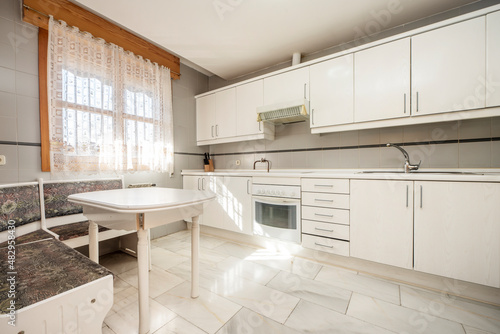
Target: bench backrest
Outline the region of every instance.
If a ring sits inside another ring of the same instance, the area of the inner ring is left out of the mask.
[[[46,218],[50,218],[75,214],[82,213],[83,211],[81,206],[68,201],[67,197],[72,194],[81,193],[104,190],[120,189],[123,188],[123,184],[122,179],[106,179],[106,180],[62,181],[54,181],[44,182],[43,187],[44,198],[45,216]]]
[[[32,182],[28,183],[24,183],[5,185],[0,186],[0,232],[8,229],[9,223],[13,221],[13,225],[17,227],[41,220],[41,211],[39,186],[37,182]]]

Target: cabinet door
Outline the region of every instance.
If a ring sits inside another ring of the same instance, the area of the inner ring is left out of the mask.
[[[415,182],[415,191],[416,195],[415,206],[415,270],[500,288],[500,183],[444,182]]]
[[[213,227],[222,228],[224,224],[223,215],[223,211],[222,207],[224,202],[224,193],[223,188],[224,177],[208,176],[201,177],[202,190],[210,190],[216,194],[216,199],[208,204],[204,207],[204,211],[200,220],[200,224]]]
[[[485,17],[480,17],[417,35],[412,38],[412,92],[413,96],[412,109],[412,115],[422,115],[480,108],[484,108],[485,104],[484,96],[485,92],[484,82],[485,72]]]
[[[301,99],[309,99],[308,85],[309,83],[309,67],[304,67],[295,70],[275,75],[264,79],[264,105],[269,105]]]
[[[210,95],[204,96],[196,99],[196,115],[197,137],[197,141],[208,140],[215,138],[215,113],[216,109],[215,104],[215,93]]]
[[[263,133],[263,127],[262,122],[257,122],[257,107],[263,106],[263,80],[259,80],[236,87],[236,100],[237,122],[236,131],[238,136],[250,135]]]
[[[215,104],[216,108],[215,125],[215,136],[218,138],[225,138],[232,137],[236,136],[236,92],[235,88],[231,88],[226,90],[215,93]]]
[[[486,107],[499,106],[500,104],[500,29],[500,11],[499,11],[486,15],[487,28],[486,33],[486,53],[487,51],[486,60],[487,64],[486,65]]]
[[[310,84],[311,108],[310,127],[312,128],[340,124],[352,123],[354,118],[354,93],[353,54],[340,57],[310,66]]]
[[[225,219],[224,224],[224,228],[231,231],[253,235],[252,224],[251,182],[251,178],[247,177],[224,177],[224,183],[223,194],[224,198],[223,207]]]
[[[350,209],[350,255],[354,257],[395,266],[411,269],[413,265],[413,182],[409,181],[365,180],[351,180]]]
[[[410,39],[406,38],[354,53],[354,97],[354,122],[360,122],[410,116]]]

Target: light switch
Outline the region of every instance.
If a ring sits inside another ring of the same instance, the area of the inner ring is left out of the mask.
[[[5,165],[6,163],[6,159],[5,155],[0,155],[0,165]]]

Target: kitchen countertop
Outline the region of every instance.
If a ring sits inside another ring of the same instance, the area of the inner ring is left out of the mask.
[[[402,169],[395,169],[386,168],[382,169],[299,169],[271,169],[269,173],[265,170],[249,170],[245,169],[231,170],[217,170],[213,172],[205,172],[202,170],[183,170],[181,174],[184,176],[230,176],[253,177],[275,177],[316,178],[333,178],[356,179],[372,179],[430,181],[456,181],[479,182],[500,182],[500,169],[422,169],[416,172],[404,173]],[[363,171],[375,171],[375,173],[363,173]],[[463,172],[467,174],[458,174]],[[453,172],[449,174],[445,172]]]

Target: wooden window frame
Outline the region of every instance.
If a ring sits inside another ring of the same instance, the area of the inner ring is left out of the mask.
[[[168,67],[171,71],[171,78],[175,80],[180,78],[180,61],[178,57],[116,25],[86,10],[67,0],[23,0],[23,21],[39,27],[38,38],[39,95],[41,146],[41,171],[50,173],[50,150],[48,100],[48,75],[47,71],[48,31],[49,14],[55,19],[65,21],[68,25],[77,27],[82,31],[86,31],[97,37],[114,44],[161,65]]]

